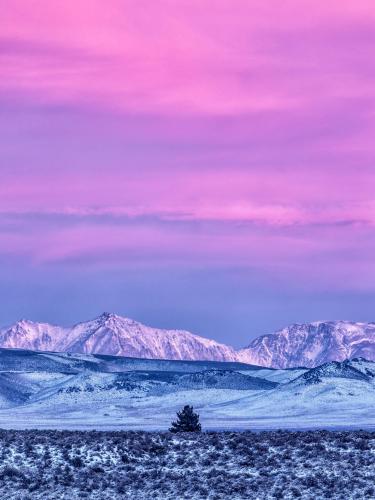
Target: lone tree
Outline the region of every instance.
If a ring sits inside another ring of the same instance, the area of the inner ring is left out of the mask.
[[[201,425],[199,422],[199,414],[194,412],[192,406],[185,405],[182,411],[177,412],[177,420],[173,422],[171,427],[169,430],[174,433],[181,432],[201,432]]]

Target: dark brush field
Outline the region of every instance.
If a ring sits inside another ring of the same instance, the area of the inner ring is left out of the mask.
[[[328,499],[375,499],[375,433],[362,431],[340,432],[319,431],[303,432],[212,432],[197,434],[185,434],[130,432],[6,431],[0,430],[0,498],[25,500],[44,499],[165,499]]]

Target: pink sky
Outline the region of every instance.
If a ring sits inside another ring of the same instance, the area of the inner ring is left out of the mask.
[[[374,293],[375,157],[375,29],[375,5],[373,1],[294,0],[232,1],[183,0],[127,1],[66,0],[62,2],[3,0],[0,25],[0,265],[9,266],[9,257],[23,263],[26,275],[36,269],[45,277],[54,268],[83,264],[89,276],[96,269],[113,268],[126,279],[126,269],[135,265],[145,269],[215,269],[220,275],[235,265],[266,279],[262,286],[272,288],[271,273],[279,289],[312,289],[326,293]],[[242,303],[252,301],[252,292],[243,292]]]

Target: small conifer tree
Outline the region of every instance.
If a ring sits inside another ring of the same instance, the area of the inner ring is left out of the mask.
[[[169,430],[174,433],[181,432],[201,432],[201,425],[199,422],[199,414],[195,413],[192,406],[185,405],[183,409],[179,412],[177,412],[177,420],[173,422],[171,427]]]

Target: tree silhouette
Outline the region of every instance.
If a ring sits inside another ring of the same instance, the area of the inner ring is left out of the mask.
[[[169,430],[174,433],[181,432],[201,432],[201,425],[199,422],[199,414],[195,413],[192,406],[186,405],[182,408],[184,409],[177,413],[177,420],[173,422]]]

